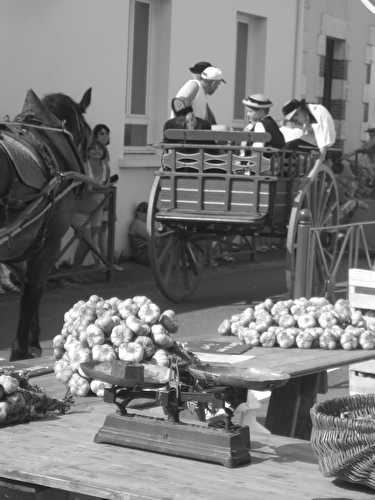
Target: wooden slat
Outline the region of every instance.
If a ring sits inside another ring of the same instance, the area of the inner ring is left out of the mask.
[[[270,134],[257,132],[245,132],[241,131],[237,132],[232,131],[228,132],[222,131],[200,130],[170,129],[165,130],[166,139],[177,141],[199,141],[200,144],[207,144],[213,141],[221,142],[225,143],[229,141],[237,143],[241,143],[242,141],[251,142],[268,142],[270,139]]]
[[[373,498],[373,491],[351,486],[345,487],[345,483],[336,484],[333,479],[324,477],[320,471],[309,442],[251,431],[251,451],[252,463],[247,466],[231,469],[217,465],[115,446],[94,443],[93,438],[103,423],[107,414],[114,412],[114,407],[95,397],[77,398],[76,403],[70,412],[63,416],[0,429],[2,449],[0,456],[0,477],[50,487],[104,499],[137,500],[170,498],[184,500],[195,498],[210,500],[225,500],[232,498],[239,500],[262,500],[276,498],[280,500],[298,500],[310,498],[352,498],[356,500],[369,500]],[[47,389],[50,394],[61,397],[66,389],[50,374],[35,380],[38,385]],[[153,416],[162,416],[160,408],[149,410]],[[283,357],[287,358],[292,350],[284,350]],[[337,352],[330,352],[332,360]],[[140,408],[132,411],[141,412]]]
[[[349,269],[348,296],[351,306],[359,308],[375,310],[375,271],[362,269],[351,268]]]
[[[260,214],[254,214],[244,213],[242,209],[235,213],[235,218],[233,215],[233,211],[228,212],[217,210],[193,211],[185,210],[171,210],[161,211],[156,214],[156,220],[161,221],[181,221],[203,223],[209,222],[216,223],[223,223],[244,225],[248,225],[250,231],[256,224],[257,228],[259,225],[264,223],[264,216]]]

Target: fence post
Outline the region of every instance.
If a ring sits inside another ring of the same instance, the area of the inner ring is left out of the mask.
[[[113,269],[114,257],[115,232],[116,210],[116,187],[112,186],[111,188],[111,193],[108,200],[108,222],[107,245],[107,260],[108,268],[106,274],[107,281],[111,281]]]
[[[312,226],[312,217],[309,209],[303,209],[300,211],[297,230],[296,253],[293,289],[293,298],[304,297],[310,298],[311,290],[310,253],[310,229]]]

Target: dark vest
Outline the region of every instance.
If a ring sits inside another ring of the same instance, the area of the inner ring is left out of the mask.
[[[266,116],[261,122],[264,127],[266,132],[268,132],[271,136],[270,141],[265,143],[265,147],[266,146],[282,149],[285,145],[285,140],[283,135],[274,119],[270,116]]]

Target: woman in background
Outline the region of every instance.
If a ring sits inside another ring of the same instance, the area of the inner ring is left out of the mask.
[[[98,142],[104,146],[105,150],[105,156],[103,160],[103,163],[110,174],[110,156],[109,152],[108,147],[110,143],[110,128],[106,124],[100,123],[95,125],[92,132],[92,139]],[[103,208],[103,215],[101,225],[98,231],[98,243],[100,251],[104,255],[106,250],[107,242],[108,218],[108,204],[106,203]],[[119,176],[115,175],[109,178],[110,182],[116,182]]]
[[[91,219],[90,224],[85,226],[84,231],[84,236],[101,255],[104,255],[99,243],[99,236],[101,231],[103,219],[103,207],[96,209],[97,206],[103,198],[104,194],[99,192],[95,192],[95,188],[89,186],[87,191],[82,198],[81,207],[81,213],[86,216],[95,210],[95,212]],[[87,161],[85,165],[86,175],[104,186],[108,184],[110,176],[109,166],[106,160],[106,147],[97,140],[92,140],[88,146],[87,153]],[[81,265],[83,262],[89,250],[89,246],[81,239],[77,248],[74,260],[74,265]],[[98,257],[94,255],[94,260],[98,263]],[[77,221],[78,225],[82,225],[82,221]],[[80,215],[76,213],[76,217]]]

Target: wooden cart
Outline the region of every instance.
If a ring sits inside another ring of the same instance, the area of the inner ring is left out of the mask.
[[[312,225],[322,227],[337,224],[339,220],[339,197],[334,174],[328,166],[320,161],[315,151],[293,151],[250,147],[243,144],[267,141],[267,134],[254,133],[183,130],[166,130],[166,143],[161,144],[162,152],[162,165],[157,173],[150,193],[147,220],[150,262],[157,285],[163,294],[172,301],[182,301],[195,291],[207,261],[207,249],[213,240],[217,240],[224,236],[239,235],[251,236],[255,234],[276,237],[286,237],[287,246],[286,279],[290,291],[295,277],[297,234],[300,211],[306,207],[311,213]],[[335,243],[327,240],[326,252],[332,261],[335,257]],[[316,294],[319,288],[319,271],[314,276]]]

